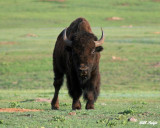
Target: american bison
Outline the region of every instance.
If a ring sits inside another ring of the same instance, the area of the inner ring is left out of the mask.
[[[53,54],[53,62],[54,78],[54,82],[55,92],[51,104],[52,109],[59,109],[59,102],[58,97],[59,91],[62,85],[63,81],[64,74],[66,74],[67,82],[67,86],[69,94],[73,100],[72,104],[72,108],[73,110],[77,109],[81,109],[81,107],[80,98],[83,92],[83,98],[87,101],[85,109],[94,109],[94,103],[96,100],[99,94],[100,86],[100,80],[99,65],[100,53],[103,49],[102,45],[104,41],[103,29],[101,38],[98,41],[97,38],[92,32],[89,22],[84,18],[78,18],[70,24],[70,26],[62,31],[59,35],[56,42]]]

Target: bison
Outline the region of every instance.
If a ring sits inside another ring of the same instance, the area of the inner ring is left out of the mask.
[[[84,18],[78,18],[72,22],[69,27],[63,30],[59,35],[57,39],[53,53],[53,63],[54,79],[54,83],[53,83],[55,90],[54,96],[51,103],[51,108],[54,109],[59,109],[59,102],[58,97],[59,91],[63,83],[64,74],[66,75],[67,81],[67,86],[69,94],[73,100],[72,104],[72,108],[73,110],[77,109],[81,109],[81,107],[80,98],[83,93],[84,100],[86,100],[87,101],[85,109],[94,109],[94,103],[96,100],[99,94],[100,88],[100,77],[99,68],[100,52],[104,49],[101,45],[105,42],[104,41],[103,29],[101,38],[98,41],[97,38],[92,32],[89,22]]]

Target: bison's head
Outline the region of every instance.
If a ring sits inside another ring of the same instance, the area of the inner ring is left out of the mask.
[[[79,79],[82,85],[83,84],[90,78],[92,70],[96,70],[98,59],[99,61],[99,52],[103,50],[103,47],[100,45],[102,45],[104,41],[103,30],[102,31],[102,35],[100,39],[100,40],[97,41],[97,38],[94,34],[82,31],[80,32],[75,33],[70,40],[67,38],[66,33],[67,29],[65,29],[63,34],[63,38],[66,44],[66,49],[71,55],[73,60],[74,68],[75,68]]]

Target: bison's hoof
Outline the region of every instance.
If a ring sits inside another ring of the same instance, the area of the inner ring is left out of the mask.
[[[75,107],[72,107],[72,110],[80,110],[82,108],[79,106]]]
[[[59,108],[53,107],[50,109],[55,110],[59,110]]]
[[[86,109],[94,109],[94,105],[92,104],[87,104],[86,107]]]
[[[86,107],[87,110],[92,109],[94,109],[94,107]]]
[[[78,102],[74,103],[73,102],[72,109],[75,110],[77,109],[78,110],[82,109],[81,108],[81,104],[79,100]]]
[[[54,110],[59,110],[59,107],[55,106],[52,106],[51,109]]]

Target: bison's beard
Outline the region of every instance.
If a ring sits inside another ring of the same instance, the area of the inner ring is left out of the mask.
[[[88,80],[90,78],[86,77],[88,78],[83,78],[79,77],[79,81],[81,85],[85,84]]]
[[[88,69],[88,72],[86,76],[82,76],[80,72],[78,70],[78,66],[76,65],[74,65],[74,69],[75,69],[78,80],[81,86],[82,85],[83,86],[90,78],[91,74],[90,76],[91,73]]]
[[[86,76],[82,76],[78,73],[77,72],[78,76],[77,74],[78,78],[78,79],[81,85],[84,85],[90,78],[90,74],[89,72]]]

